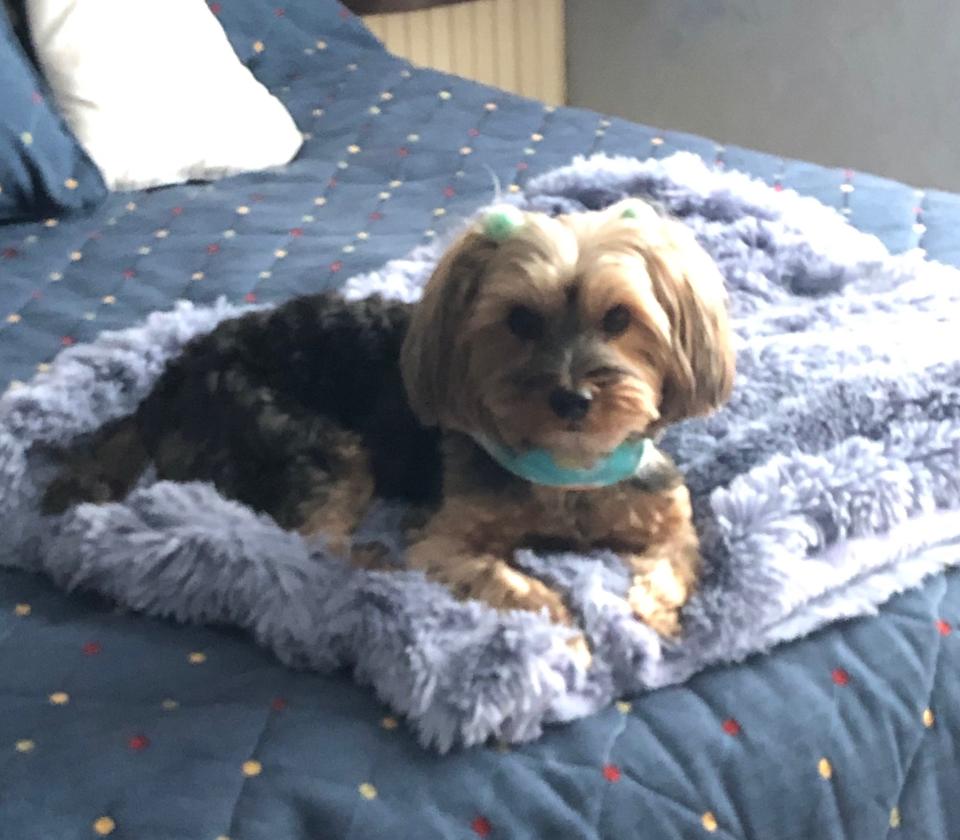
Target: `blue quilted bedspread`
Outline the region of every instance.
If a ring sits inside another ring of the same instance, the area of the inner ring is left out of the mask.
[[[0,836],[14,840],[65,840],[103,836],[141,840],[546,838],[826,840],[830,838],[940,840],[960,835],[960,574],[940,577],[888,604],[877,617],[850,622],[744,663],[700,675],[684,687],[656,692],[562,728],[523,748],[480,747],[442,757],[424,751],[367,691],[342,678],[291,672],[236,634],[174,625],[120,613],[107,603],[58,593],[45,580],[0,572]],[[820,199],[898,251],[920,246],[933,258],[960,265],[960,197],[919,191],[883,179],[780,159],[571,109],[553,108],[407,64],[387,54],[356,20],[328,0],[294,0],[282,10],[260,0],[212,3],[240,56],[287,104],[308,139],[298,159],[283,171],[112,197],[90,216],[0,229],[0,388],[32,377],[63,347],[129,324],[177,299],[269,302],[332,286],[425,242],[492,197],[492,173],[507,190],[584,152],[662,156],[682,149]]]

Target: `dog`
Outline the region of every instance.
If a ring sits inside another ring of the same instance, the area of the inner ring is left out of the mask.
[[[65,453],[63,470],[46,490],[44,508],[52,514],[80,501],[106,502],[124,497],[150,463],[160,479],[212,482],[220,492],[271,516],[283,527],[325,536],[336,550],[348,551],[352,532],[374,497],[399,498],[428,513],[412,532],[406,561],[462,598],[477,598],[498,609],[545,611],[555,623],[574,624],[561,595],[511,562],[520,547],[616,551],[630,575],[628,602],[635,616],[666,637],[680,632],[680,610],[695,587],[701,565],[688,490],[672,461],[653,442],[666,425],[717,409],[730,394],[735,366],[724,285],[719,269],[685,226],[635,199],[601,210],[555,216],[509,208],[479,217],[446,250],[415,306],[374,297],[352,302],[331,292],[296,298],[274,309],[246,313],[193,340],[166,369],[138,409]]]

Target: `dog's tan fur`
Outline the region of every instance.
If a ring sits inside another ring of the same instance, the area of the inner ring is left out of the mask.
[[[544,541],[579,549],[604,547],[616,549],[634,578],[628,600],[637,616],[665,635],[679,631],[678,612],[693,589],[699,569],[698,540],[692,524],[688,490],[677,480],[648,488],[631,481],[590,491],[550,489],[514,480],[489,482],[476,475],[476,438],[482,436],[514,448],[543,447],[565,462],[587,465],[633,436],[650,437],[668,423],[711,411],[729,395],[735,368],[722,277],[687,228],[634,201],[600,211],[552,218],[531,212],[514,236],[499,244],[472,227],[450,248],[435,271],[416,310],[403,348],[402,369],[411,404],[422,421],[448,431],[443,504],[410,549],[408,561],[464,597],[479,598],[501,609],[547,610],[556,622],[571,623],[567,608],[556,591],[510,565],[515,549]],[[508,313],[523,305],[550,324],[563,319],[575,326],[572,341],[593,341],[605,363],[593,370],[545,366],[535,342],[521,340],[507,328]],[[590,412],[574,429],[551,412],[546,393],[556,385],[590,390]],[[604,338],[601,323],[614,306],[627,306],[631,322],[621,334]]]

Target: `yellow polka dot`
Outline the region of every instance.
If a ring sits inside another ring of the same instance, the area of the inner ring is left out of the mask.
[[[327,43],[323,40],[320,40],[316,41],[316,48],[319,50],[325,50],[327,47]]]
[[[664,143],[664,139],[661,137],[655,137],[651,139],[651,144],[655,146],[659,146]]]
[[[51,367],[49,363],[42,362],[36,366],[36,370],[40,373],[45,373],[49,371]]]
[[[485,110],[492,112],[492,111],[496,111],[498,106],[495,102],[487,102],[485,105]]]
[[[846,193],[852,193],[855,189],[853,185],[849,183],[844,183],[840,185],[840,191]]]
[[[923,710],[922,719],[923,723],[926,728],[930,728],[934,725],[935,721],[935,716],[933,712],[929,707]]]
[[[287,255],[287,251],[283,249],[275,249],[274,254],[275,258],[280,259],[284,259]]]
[[[112,833],[116,827],[115,821],[110,816],[101,816],[94,821],[93,825],[93,829],[96,834],[100,836],[106,836]]]
[[[14,608],[14,614],[19,617],[25,617],[30,615],[32,611],[32,606],[28,603],[17,603]]]
[[[18,753],[28,753],[33,751],[35,747],[35,742],[30,739],[20,739],[15,744],[15,748]]]
[[[161,708],[165,711],[171,711],[176,710],[179,706],[179,702],[171,698],[167,698],[161,701]]]
[[[261,53],[265,50],[265,46],[262,41],[256,40],[252,46],[253,50],[257,53]]]
[[[442,90],[437,94],[441,100],[448,100],[452,98],[451,92],[447,90]]]
[[[381,113],[381,109],[377,106],[371,106],[368,110],[371,115],[378,115]]]
[[[312,223],[315,219],[314,215],[308,214],[304,214],[301,218],[302,221],[306,223]]]
[[[233,239],[236,235],[236,231],[232,229],[228,229],[223,231],[222,236],[227,239]]]
[[[69,703],[70,697],[68,693],[62,691],[58,691],[49,695],[49,702],[54,705],[65,705]]]
[[[900,827],[901,823],[901,815],[898,807],[893,807],[890,812],[889,823],[890,827],[895,829]]]
[[[361,147],[355,144],[352,144],[346,148],[349,154],[356,154],[361,151]]]
[[[391,193],[387,191],[383,191],[378,194],[379,199],[382,200],[387,200],[391,197]]]
[[[818,761],[818,773],[825,779],[831,779],[833,774],[833,769],[831,764],[827,758],[823,757]]]
[[[380,93],[380,99],[383,101],[389,101],[393,99],[393,94],[387,91]]]
[[[543,110],[547,113],[552,113],[556,110],[556,106],[550,105],[546,105]]]
[[[436,218],[445,215],[446,211],[444,207],[439,207],[434,209],[433,214]]]
[[[702,815],[701,822],[706,831],[712,833],[717,831],[718,827],[718,823],[715,816],[712,812],[708,811]]]
[[[16,390],[25,387],[25,382],[15,379],[10,381],[8,386],[10,390]]]
[[[20,138],[23,144],[28,146],[33,144],[33,137],[31,133],[26,131],[20,134]]]
[[[63,182],[65,187],[70,190],[75,190],[79,185],[78,181],[72,177],[67,179]]]
[[[58,224],[58,220],[54,218],[49,218],[45,220],[44,225],[49,228],[56,227]]]
[[[192,273],[191,278],[192,280],[197,281],[203,280],[206,274],[202,271],[197,271]]]
[[[530,139],[534,142],[539,142],[543,140],[543,135],[537,132],[530,135]]]
[[[393,189],[397,188],[401,186],[403,182],[400,180],[396,179],[389,182],[389,187]]]
[[[619,701],[615,704],[618,711],[624,714],[628,714],[632,708],[632,704],[627,701]]]
[[[519,192],[521,190],[520,189],[519,185],[515,184],[510,184],[508,187],[508,192],[515,193]]]
[[[415,143],[420,141],[420,135],[416,133],[412,133],[407,135],[407,141]]]
[[[464,146],[459,149],[459,153],[463,156],[470,155],[473,151],[471,147],[467,146]]]
[[[364,241],[369,238],[369,234],[365,231],[361,231],[356,234],[356,238],[359,240]]]
[[[349,164],[345,161],[339,161],[337,164],[338,169],[342,170],[348,168]]]
[[[385,716],[381,721],[381,726],[386,730],[393,730],[398,727],[398,723],[397,719],[391,716]]]
[[[189,652],[188,658],[189,664],[202,664],[207,660],[206,654],[200,651]]]
[[[354,245],[349,244],[342,247],[342,253],[352,253],[356,250]]]
[[[130,212],[131,212],[137,209],[137,204],[133,201],[129,202],[125,205],[125,209]]]
[[[70,253],[69,257],[71,261],[76,262],[82,260],[82,253],[79,251],[74,251]]]
[[[56,282],[60,281],[62,278],[62,272],[50,272],[49,278],[51,281]]]
[[[358,786],[358,790],[361,796],[368,800],[371,800],[377,797],[377,790],[374,785],[367,782],[363,782]]]
[[[89,321],[90,320],[96,320],[96,312],[88,311],[83,314],[84,319]]]
[[[252,759],[243,762],[242,769],[243,775],[247,777],[254,777],[259,775],[262,771],[262,765],[259,761]]]
[[[259,279],[268,279],[272,276],[272,272],[267,270],[259,272]]]
[[[319,206],[324,206],[327,202],[327,198],[320,196],[314,199],[314,205]]]
[[[22,320],[20,315],[16,313],[12,313],[7,316],[6,321],[11,324],[15,324],[20,322]]]
[[[232,840],[226,835],[220,835],[215,839],[218,840]]]
[[[249,207],[245,206],[240,206],[236,208],[236,213],[240,215],[247,215],[250,211]]]
[[[150,254],[152,250],[149,246],[141,246],[138,250],[138,254],[145,256]]]
[[[154,234],[155,238],[162,239],[168,237],[169,231],[165,229],[158,229]]]
[[[116,298],[112,295],[107,295],[102,298],[102,302],[107,305],[112,305],[116,303]]]

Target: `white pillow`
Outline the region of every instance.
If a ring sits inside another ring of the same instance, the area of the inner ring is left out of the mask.
[[[206,180],[287,163],[299,150],[303,138],[285,107],[261,85],[238,59],[221,27],[203,0],[26,0],[31,35],[40,62],[66,120],[113,190],[145,188],[195,179]]]

